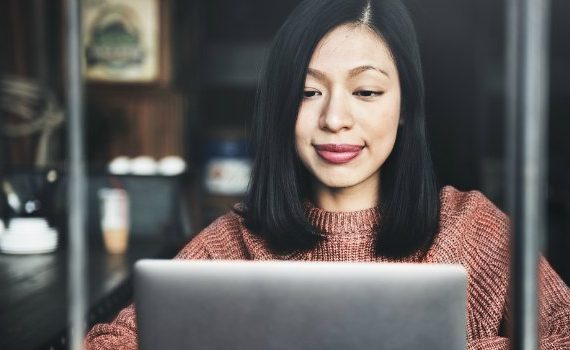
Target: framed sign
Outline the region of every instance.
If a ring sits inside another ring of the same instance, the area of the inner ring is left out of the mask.
[[[161,42],[166,33],[160,29],[165,28],[163,1],[159,0],[83,0],[82,18],[83,60],[85,78],[90,81],[107,82],[142,83],[149,83],[164,80],[165,71],[165,56],[162,51],[169,50]]]

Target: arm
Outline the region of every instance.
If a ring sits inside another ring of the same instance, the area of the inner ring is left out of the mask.
[[[541,281],[539,290],[540,296],[540,311],[539,315],[540,329],[540,350],[557,350],[570,349],[570,290],[564,283],[544,258],[541,258],[539,268]],[[473,341],[468,344],[468,350],[510,350],[508,337],[494,336]]]
[[[540,348],[544,350],[566,349],[570,349],[570,290],[552,268],[544,258],[541,258],[540,265],[540,277],[541,283],[539,291],[541,304],[540,313],[540,329],[541,335]]]
[[[138,348],[138,337],[136,321],[136,316],[134,304],[132,304],[122,310],[112,322],[107,324],[97,324],[87,334],[84,344],[85,350],[102,350],[106,349],[123,350],[133,350]],[[198,235],[178,253],[175,259],[210,259],[209,254],[203,244],[202,235]]]
[[[460,229],[463,233],[463,239],[460,248],[462,252],[462,263],[467,269],[469,278],[468,287],[468,350],[509,350],[509,341],[504,330],[509,328],[508,284],[510,272],[510,223],[508,217],[481,194],[472,191],[467,198],[462,211],[466,217],[460,223]],[[551,267],[545,259],[541,257],[539,263],[539,311],[540,349],[547,350],[570,349],[570,290]]]
[[[134,349],[138,349],[138,339],[136,323],[136,318],[134,304],[132,304],[122,310],[114,320],[108,324],[97,324],[87,334],[84,344],[85,349],[90,350],[117,349],[120,350]]]

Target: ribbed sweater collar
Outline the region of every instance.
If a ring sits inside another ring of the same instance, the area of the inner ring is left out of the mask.
[[[373,235],[380,222],[380,216],[378,207],[356,211],[348,212],[331,212],[315,206],[310,202],[305,202],[305,208],[308,221],[320,232],[327,235],[348,234]]]

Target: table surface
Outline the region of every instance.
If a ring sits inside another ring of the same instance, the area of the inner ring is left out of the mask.
[[[68,323],[67,317],[68,313],[67,252],[61,248],[55,253],[36,255],[12,255],[0,254],[0,349],[36,349],[42,347],[59,334],[65,334]],[[102,303],[110,304],[106,298],[129,281],[134,262],[142,258],[171,258],[182,245],[157,241],[131,241],[128,251],[123,255],[108,255],[99,244],[89,243],[88,262],[88,292],[89,308],[93,310],[99,308]],[[94,319],[91,311],[88,323]]]

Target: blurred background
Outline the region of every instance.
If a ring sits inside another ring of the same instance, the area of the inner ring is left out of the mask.
[[[131,299],[130,269],[134,260],[145,257],[170,257],[199,230],[240,201],[247,185],[252,156],[247,147],[247,134],[252,114],[257,80],[272,38],[298,0],[84,0],[82,13],[86,88],[85,135],[89,181],[89,323],[107,320]],[[0,219],[0,349],[66,348],[66,215],[65,30],[65,3],[61,0],[5,0],[0,3],[0,82]],[[505,2],[494,0],[407,0],[416,24],[420,42],[426,86],[429,137],[440,186],[452,185],[462,190],[478,189],[504,210],[505,80]],[[548,147],[548,230],[545,254],[566,283],[570,283],[570,89],[569,1],[551,0]],[[18,229],[36,232],[31,237],[17,233]],[[116,230],[124,230],[124,236],[114,236]],[[111,215],[122,207],[123,216]]]

